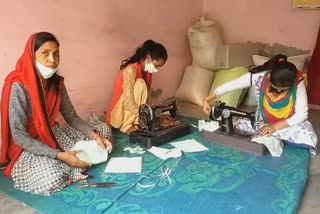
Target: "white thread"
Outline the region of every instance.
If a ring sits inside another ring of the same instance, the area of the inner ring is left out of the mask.
[[[159,183],[164,180],[168,179],[168,181],[171,185],[172,183],[172,179],[171,181],[170,175],[172,171],[173,170],[169,167],[165,167],[164,164],[161,170],[161,173],[157,175],[153,176],[154,177],[159,177],[154,184],[141,184],[139,181],[138,185],[143,188],[148,188],[156,186]],[[173,167],[175,167],[180,160],[181,158],[181,156],[180,156],[175,163]],[[141,178],[153,178],[149,176],[148,176],[144,176]]]
[[[243,208],[245,208],[239,205],[236,205],[234,210],[231,211],[233,212],[238,211]]]

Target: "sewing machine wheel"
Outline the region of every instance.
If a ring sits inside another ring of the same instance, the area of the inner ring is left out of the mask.
[[[223,109],[222,112],[222,116],[225,118],[229,118],[230,116],[230,111],[227,109]]]
[[[146,104],[144,104],[140,106],[139,111],[139,123],[142,128],[147,128],[149,123],[150,122],[151,122],[153,118],[153,114],[152,110],[150,106]]]

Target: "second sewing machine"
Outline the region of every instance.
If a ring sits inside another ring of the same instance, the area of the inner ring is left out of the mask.
[[[220,127],[217,131],[211,132],[203,130],[202,135],[203,139],[207,140],[207,141],[226,146],[237,149],[257,155],[265,155],[269,153],[269,152],[265,145],[256,143],[251,141],[252,138],[256,136],[256,132],[258,131],[260,118],[257,114],[259,112],[246,112],[236,108],[229,106],[224,103],[216,103],[212,108],[210,114],[210,119],[214,121],[218,121]],[[250,123],[255,133],[245,133],[240,130],[234,129],[233,118],[235,117],[242,118],[246,118],[250,120]]]
[[[130,141],[139,143],[148,148],[150,148],[153,146],[159,146],[163,144],[174,140],[184,136],[191,133],[190,125],[176,119],[177,113],[177,105],[175,99],[169,99],[158,105],[152,105],[144,104],[139,107],[139,124],[140,130],[130,133]],[[164,126],[161,123],[161,117],[165,116],[167,112],[173,120],[172,124]]]

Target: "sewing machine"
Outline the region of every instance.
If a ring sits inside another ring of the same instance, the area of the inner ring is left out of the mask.
[[[130,142],[137,142],[143,145],[148,148],[150,148],[153,146],[159,146],[163,144],[184,136],[191,133],[190,125],[185,123],[181,121],[175,120],[177,112],[177,105],[175,99],[169,99],[158,105],[152,105],[144,104],[139,107],[139,124],[140,130],[130,133]],[[165,117],[167,112],[174,121],[171,123],[164,127],[161,123],[161,117]]]
[[[216,132],[211,132],[203,130],[202,135],[203,139],[218,144],[238,149],[240,150],[258,155],[265,155],[269,153],[269,152],[265,145],[256,143],[251,141],[252,137],[254,137],[255,133],[246,133],[239,130],[234,129],[233,122],[233,117],[238,117],[245,118],[249,119],[252,127],[257,131],[256,118],[256,112],[246,112],[236,108],[228,106],[224,103],[218,103],[212,107],[211,111],[209,116],[210,120],[218,121],[220,127]]]

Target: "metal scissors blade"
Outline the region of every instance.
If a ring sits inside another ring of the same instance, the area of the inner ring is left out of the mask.
[[[112,187],[116,185],[116,183],[112,182],[103,182],[99,183],[87,184],[78,185],[77,188],[82,189],[91,187],[92,188],[107,188]]]
[[[114,182],[102,182],[100,183],[96,183],[90,185],[93,187],[112,187],[116,185],[116,183]]]

